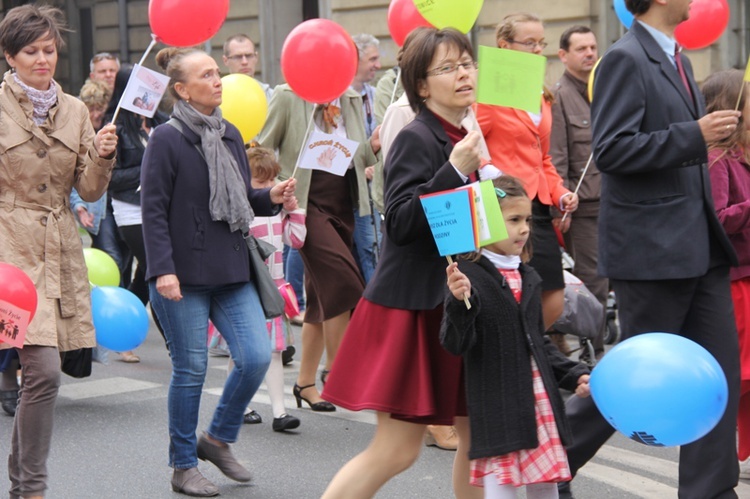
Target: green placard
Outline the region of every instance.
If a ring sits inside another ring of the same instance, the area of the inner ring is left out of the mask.
[[[484,46],[479,46],[477,102],[514,108],[539,114],[541,109],[541,96],[543,89],[546,64],[546,57],[530,53]]]
[[[508,238],[507,230],[494,186],[491,180],[486,180],[478,183],[478,188],[480,193],[480,197],[477,208],[477,217],[481,221],[480,236],[479,247],[484,246],[491,243],[503,240]]]

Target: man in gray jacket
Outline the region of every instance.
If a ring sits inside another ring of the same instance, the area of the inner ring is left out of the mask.
[[[569,214],[559,227],[564,234],[567,251],[575,261],[573,272],[597,298],[605,311],[608,291],[608,280],[597,275],[598,249],[598,221],[601,186],[600,173],[592,161],[584,176],[584,171],[591,155],[592,132],[591,127],[591,114],[587,83],[597,59],[597,40],[591,29],[585,26],[576,25],[565,30],[560,39],[559,56],[566,69],[564,73],[553,89],[555,100],[552,107],[553,119],[550,148],[552,161],[568,189],[574,191],[583,175],[583,180],[578,194],[580,199],[579,208],[573,216]],[[593,343],[597,358],[603,351],[604,314],[602,320],[602,330]],[[583,351],[582,358],[589,352]]]

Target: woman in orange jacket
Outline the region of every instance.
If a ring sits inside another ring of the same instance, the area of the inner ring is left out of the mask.
[[[560,251],[552,221],[551,206],[568,213],[576,210],[578,203],[578,196],[566,189],[550,158],[549,151],[552,116],[551,112],[552,94],[545,88],[543,93],[541,111],[537,114],[507,107],[479,104],[477,110],[477,119],[486,141],[493,164],[505,173],[521,179],[532,203],[533,224],[532,237],[533,257],[529,264],[543,277],[543,313],[545,327],[549,328],[562,313],[564,304],[564,284]],[[519,13],[506,16],[496,29],[496,45],[500,48],[540,54],[547,44],[544,40],[544,28],[540,18],[530,13]]]

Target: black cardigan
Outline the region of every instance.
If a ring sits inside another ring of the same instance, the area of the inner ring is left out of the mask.
[[[484,256],[477,263],[459,259],[459,268],[471,281],[471,309],[448,293],[440,336],[442,345],[453,354],[463,355],[466,375],[468,407],[471,436],[470,459],[499,456],[518,450],[536,448],[538,444],[530,355],[534,357],[541,373],[563,443],[569,443],[572,438],[558,386],[573,391],[580,376],[590,372],[585,365],[566,359],[544,334],[541,300],[541,279],[535,270],[523,263],[519,268],[522,278],[522,301],[518,304],[504,278]]]

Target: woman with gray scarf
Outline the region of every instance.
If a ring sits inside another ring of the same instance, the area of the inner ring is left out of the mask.
[[[250,473],[233,456],[228,445],[236,441],[242,423],[244,410],[263,379],[270,361],[270,347],[263,313],[251,272],[247,247],[243,239],[255,214],[269,216],[278,212],[282,204],[290,206],[297,201],[294,196],[295,180],[283,182],[270,189],[252,190],[244,145],[238,130],[222,118],[220,109],[222,88],[219,70],[213,58],[198,49],[171,47],[158,52],[156,60],[171,78],[169,91],[176,100],[172,122],[154,129],[142,162],[141,197],[150,299],[165,332],[173,368],[168,398],[170,444],[168,464],[175,469],[171,482],[173,490],[192,496],[216,496],[220,490],[197,470],[198,459],[210,461],[231,479],[245,483],[251,479]],[[200,438],[196,439],[200,399],[207,366],[207,326],[210,318],[227,341],[235,367],[228,377],[211,423]]]

